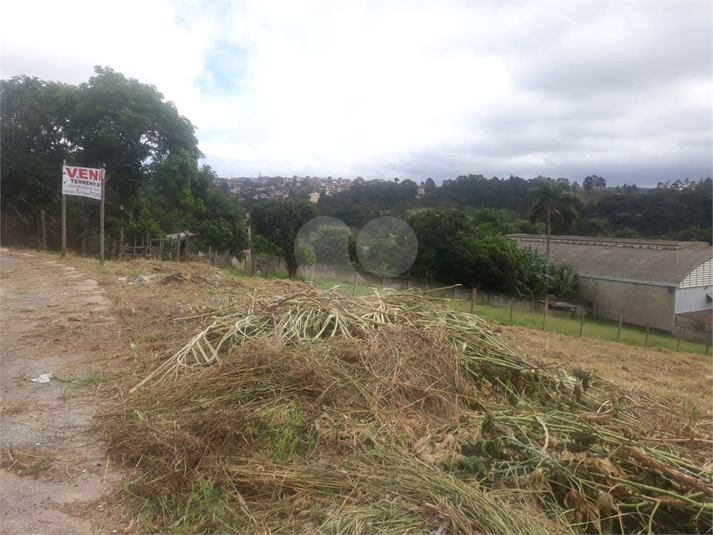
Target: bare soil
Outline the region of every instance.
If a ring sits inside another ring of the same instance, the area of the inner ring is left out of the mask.
[[[0,249],[0,377],[2,437],[0,444],[0,534],[74,534],[129,533],[130,518],[122,516],[118,483],[129,478],[129,473],[108,460],[103,443],[91,433],[92,417],[117,394],[109,381],[118,371],[105,348],[114,346],[122,331],[112,310],[112,304],[96,281],[76,269],[56,261],[25,253]],[[30,380],[46,373],[53,374],[48,384]]]

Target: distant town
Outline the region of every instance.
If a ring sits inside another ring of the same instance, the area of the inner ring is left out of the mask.
[[[316,203],[322,193],[328,196],[350,189],[353,184],[373,184],[390,182],[384,179],[376,179],[366,180],[360,176],[353,179],[326,177],[292,175],[292,177],[272,176],[244,177],[219,177],[215,178],[215,184],[224,191],[238,196],[241,201],[245,199],[283,199],[292,197],[308,195],[311,201]],[[417,188],[417,197],[422,197],[425,193],[425,185],[423,181]],[[398,182],[399,179],[392,179]]]

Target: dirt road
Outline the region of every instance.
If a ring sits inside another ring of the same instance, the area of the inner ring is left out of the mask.
[[[122,518],[117,501],[117,484],[128,476],[109,462],[102,443],[90,430],[92,416],[111,399],[111,384],[107,381],[117,373],[101,348],[121,335],[109,301],[95,281],[74,269],[49,259],[0,248],[0,379],[1,405],[0,534],[72,534],[129,533],[128,518]],[[52,374],[52,379],[45,383],[32,382],[41,374]]]

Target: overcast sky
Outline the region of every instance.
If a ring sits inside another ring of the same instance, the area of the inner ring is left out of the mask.
[[[0,10],[2,41],[2,79],[21,74],[75,84],[86,81],[98,64],[156,86],[195,126],[206,161],[220,176],[301,175],[442,180],[468,174],[566,177],[580,182],[590,173],[605,177],[609,185],[707,177],[713,175],[712,74],[712,2],[365,2],[341,1],[171,2],[167,1],[5,2]]]

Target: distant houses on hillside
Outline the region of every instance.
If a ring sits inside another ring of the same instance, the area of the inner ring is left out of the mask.
[[[349,190],[354,183],[363,184],[367,181],[360,177],[353,180],[345,179],[341,177],[335,179],[331,177],[303,177],[294,175],[290,178],[281,176],[273,177],[269,176],[228,178],[222,177],[216,178],[215,183],[232,194],[259,199],[281,199],[289,197],[291,191],[298,193],[322,193],[330,195]],[[375,179],[376,183],[385,181],[380,179]]]

